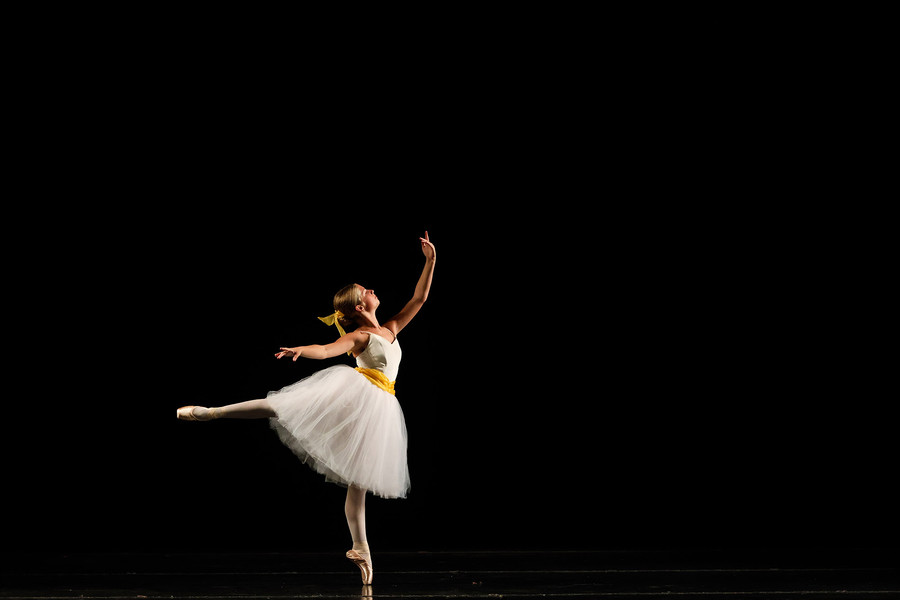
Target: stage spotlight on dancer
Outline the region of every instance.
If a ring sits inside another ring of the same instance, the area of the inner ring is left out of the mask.
[[[363,584],[372,584],[373,562],[366,535],[365,496],[367,491],[385,498],[405,498],[410,485],[407,463],[407,430],[401,408],[393,393],[401,355],[397,337],[419,311],[428,297],[436,258],[435,248],[426,232],[419,242],[426,261],[412,298],[402,310],[382,325],[376,316],[379,300],[374,291],[357,284],[348,285],[335,294],[333,302],[335,313],[319,319],[338,328],[340,338],[332,344],[282,347],[275,357],[324,359],[339,356],[345,352],[354,356],[358,366],[354,369],[347,365],[332,366],[259,399],[220,407],[187,406],[177,409],[177,417],[182,420],[203,421],[224,418],[247,419],[268,418],[283,443],[307,464],[330,481],[347,487],[345,512],[353,544],[345,556],[360,568]]]

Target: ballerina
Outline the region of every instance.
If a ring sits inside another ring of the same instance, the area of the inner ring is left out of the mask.
[[[355,283],[336,292],[333,302],[334,313],[319,320],[337,327],[340,337],[333,344],[280,347],[275,358],[327,359],[347,353],[354,356],[358,365],[355,369],[345,364],[332,366],[259,399],[218,407],[187,406],[177,409],[178,420],[205,421],[223,418],[248,419],[267,418],[279,437],[302,461],[334,483],[347,487],[345,513],[353,544],[345,556],[360,568],[363,584],[372,584],[373,562],[366,535],[365,496],[367,491],[385,498],[405,498],[410,486],[407,462],[407,432],[402,410],[393,393],[401,354],[397,337],[419,311],[428,297],[436,258],[435,248],[426,232],[419,240],[426,261],[412,298],[402,310],[382,325],[375,315],[380,302],[374,291]]]

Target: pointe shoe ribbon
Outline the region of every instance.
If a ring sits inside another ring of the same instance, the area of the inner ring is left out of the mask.
[[[346,557],[357,565],[361,571],[362,582],[364,585],[368,585],[372,584],[373,576],[374,575],[372,566],[368,558],[364,558],[360,553],[352,549],[346,552]]]

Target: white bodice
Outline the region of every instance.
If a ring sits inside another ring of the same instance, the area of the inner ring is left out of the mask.
[[[362,353],[356,358],[357,366],[364,368],[372,368],[383,372],[391,382],[396,380],[402,353],[399,344],[396,338],[392,343],[380,335],[370,332],[366,332],[370,335],[368,345]]]

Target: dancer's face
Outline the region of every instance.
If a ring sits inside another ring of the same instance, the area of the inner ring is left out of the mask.
[[[366,309],[374,312],[377,307],[379,306],[380,302],[372,289],[367,289],[357,283],[357,286],[360,291],[360,296]]]

